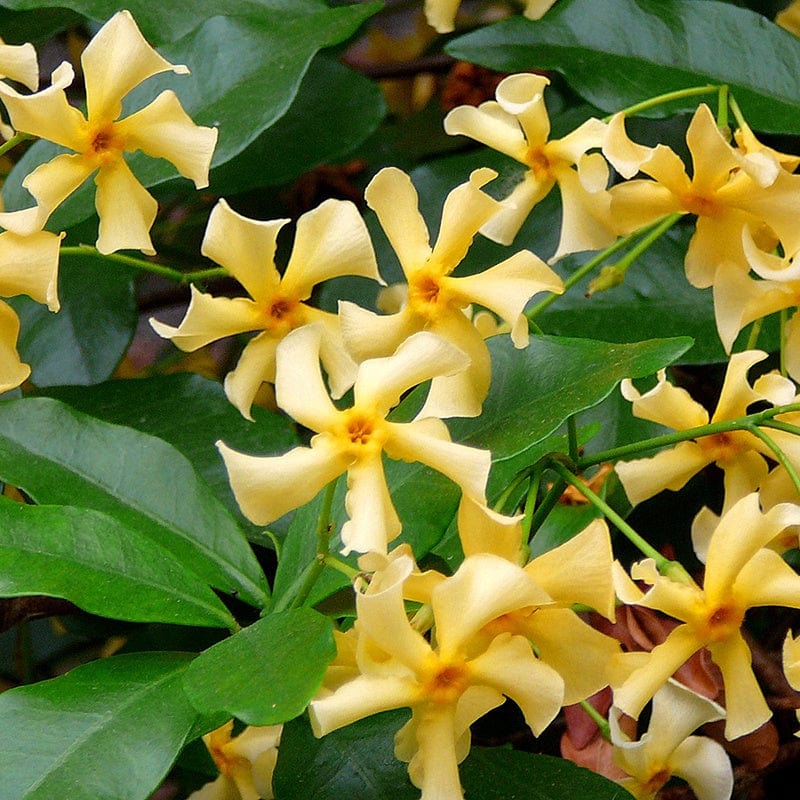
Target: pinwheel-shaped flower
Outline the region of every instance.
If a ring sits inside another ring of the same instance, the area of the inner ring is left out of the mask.
[[[612,707],[609,717],[612,742],[614,746],[614,763],[630,776],[617,781],[638,800],[652,800],[673,775],[687,781],[699,800],[727,800],[733,791],[733,774],[729,758],[719,743],[707,737],[690,735],[703,724],[724,718],[725,712],[722,707],[673,680],[669,680],[654,696],[652,713],[648,729],[638,740],[632,740],[624,734],[619,723],[619,710]]]
[[[57,292],[58,261],[61,235],[41,231],[28,236],[21,236],[9,231],[0,233],[0,297],[9,297],[24,294],[45,305],[52,311],[58,311],[60,307]],[[19,319],[11,307],[0,300],[0,394],[21,384],[30,374],[30,368],[22,362],[16,349],[20,326]]]
[[[469,361],[463,353],[434,334],[420,332],[403,343],[391,357],[362,362],[354,385],[354,406],[342,411],[333,406],[324,384],[319,365],[321,334],[320,326],[305,326],[290,333],[279,345],[277,353],[276,392],[277,404],[303,425],[317,433],[308,447],[299,447],[280,457],[260,457],[241,454],[219,443],[236,499],[246,516],[255,523],[265,525],[312,499],[325,485],[346,471],[348,488],[345,505],[350,518],[340,531],[345,551],[386,553],[387,545],[402,529],[388,490],[383,469],[383,453],[394,459],[424,463],[455,481],[466,493],[483,503],[491,453],[451,442],[445,423],[435,418],[420,418],[408,423],[389,422],[386,417],[405,391],[436,376],[464,369]]]
[[[274,796],[272,789],[272,777],[277,762],[278,748],[282,732],[282,725],[262,726],[249,726],[236,736],[232,738],[233,719],[223,726],[202,737],[220,773],[218,778],[190,795],[188,800],[271,800]]]
[[[434,378],[425,408],[426,414],[442,417],[479,415],[490,384],[491,368],[489,352],[482,336],[462,310],[473,302],[491,310],[508,323],[514,344],[521,348],[528,344],[528,323],[523,313],[530,296],[542,291],[562,292],[564,288],[560,278],[532,253],[523,250],[484,272],[464,277],[451,277],[452,273],[464,258],[479,228],[496,213],[500,205],[480,189],[497,174],[487,168],[474,171],[469,181],[452,190],[445,201],[436,245],[430,246],[427,226],[418,208],[418,196],[408,176],[396,168],[387,168],[380,171],[366,188],[365,198],[377,216],[398,257],[408,285],[406,304],[398,313],[380,316],[349,302],[340,303],[343,336],[347,346],[357,360],[390,355],[409,335],[422,330],[432,331],[467,353],[471,360],[468,369],[453,376]]]
[[[149,232],[157,212],[157,202],[135,178],[122,154],[140,149],[152,157],[165,158],[200,189],[208,184],[208,171],[217,136],[217,129],[196,126],[183,109],[175,93],[166,89],[149,105],[121,120],[123,97],[147,78],[165,71],[188,74],[186,66],[169,64],[145,41],[129,12],[119,11],[100,29],[81,55],[87,102],[87,116],[69,103],[64,89],[73,81],[74,71],[66,61],[54,71],[51,86],[33,95],[22,95],[0,83],[0,97],[8,110],[14,128],[68,148],[75,153],[59,155],[32,171],[22,182],[37,202],[34,208],[0,215],[0,224],[23,235],[40,229],[54,209],[94,173],[97,190],[95,202],[100,221],[97,249],[106,254],[122,248],[139,249],[148,254],[154,254]]]
[[[429,25],[441,34],[453,31],[455,19],[461,0],[425,0],[425,14]],[[540,19],[550,7],[554,4],[555,0],[524,0],[525,7],[524,12],[529,19]]]
[[[348,201],[328,200],[298,219],[292,253],[282,277],[274,263],[278,233],[288,220],[256,221],[235,213],[223,199],[210,214],[201,252],[227,269],[249,293],[249,298],[212,297],[192,287],[192,298],[185,317],[177,328],[151,319],[151,324],[158,333],[185,351],[192,351],[223,337],[249,331],[262,331],[246,345],[235,370],[227,375],[225,385],[227,396],[246,418],[251,418],[250,410],[257,391],[263,382],[274,382],[276,349],[282,338],[292,330],[313,322],[322,325],[321,357],[329,378],[334,397],[340,397],[353,383],[356,366],[343,347],[337,316],[305,304],[318,282],[344,275],[356,275],[381,281],[367,229],[356,207]]]
[[[356,598],[360,644],[356,654],[360,674],[313,700],[309,707],[313,730],[318,737],[380,711],[410,706],[413,716],[395,737],[395,753],[401,759],[408,762],[411,781],[422,790],[422,798],[463,798],[457,767],[470,751],[470,724],[509,697],[520,707],[531,730],[538,735],[555,716],[562,704],[563,684],[556,672],[536,658],[527,639],[503,631],[486,646],[478,645],[473,638],[488,622],[522,607],[548,604],[549,598],[520,568],[501,558],[484,553],[467,557],[456,573],[434,588],[431,601],[435,633],[435,648],[409,624],[404,607],[403,584],[415,567],[409,556],[394,559]]]
[[[560,242],[551,262],[569,253],[606,247],[616,239],[610,215],[610,197],[606,190],[609,179],[609,166],[601,154],[587,151],[602,147],[608,127],[598,119],[590,119],[563,138],[549,140],[550,124],[544,101],[544,90],[550,81],[543,75],[524,73],[508,76],[496,88],[496,101],[489,101],[477,107],[461,106],[453,109],[444,120],[446,133],[465,135],[511,157],[528,168],[522,180],[502,203],[502,210],[481,228],[482,233],[496,242],[510,244],[533,208],[558,184],[562,201],[562,225]]]
[[[703,588],[687,577],[684,582],[659,574],[652,559],[646,559],[632,566],[631,576],[651,586],[643,595],[633,583],[617,588],[624,602],[662,611],[684,623],[674,628],[664,641],[648,653],[625,653],[618,658],[622,667],[629,661],[630,671],[622,681],[614,681],[614,704],[635,719],[657,691],[691,655],[705,647],[722,673],[727,707],[726,738],[733,739],[753,731],[769,719],[771,713],[752,670],[750,650],[741,632],[746,610],[759,606],[783,606],[800,609],[800,577],[777,553],[766,546],[788,526],[800,524],[800,506],[787,503],[777,505],[764,514],[760,509],[758,495],[754,493],[743,497],[724,514],[709,543]]]

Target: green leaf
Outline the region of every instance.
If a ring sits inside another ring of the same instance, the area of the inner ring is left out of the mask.
[[[22,44],[29,42],[36,44],[43,42],[67,28],[80,23],[80,17],[70,10],[50,8],[47,14],[43,14],[37,11],[3,12],[0,21],[0,36],[6,44]],[[5,6],[4,1],[0,6]]]
[[[124,524],[142,531],[179,558],[186,567],[213,586],[229,593],[237,593],[246,601],[262,607],[267,600],[267,582],[239,526],[183,456],[170,445],[157,438],[127,428],[102,422],[47,398],[27,398],[0,403],[0,479],[21,488],[38,503],[76,505],[105,512]]]
[[[309,608],[299,608],[269,615],[212,647],[197,657],[186,673],[184,683],[186,694],[198,710],[204,713],[224,712],[252,725],[266,725],[284,722],[301,714],[320,686],[327,666],[336,653],[330,620]]]
[[[246,527],[258,530],[242,516],[231,490],[224,464],[215,446],[216,441],[221,440],[238,451],[279,454],[298,444],[299,440],[287,417],[254,406],[252,412],[255,422],[244,419],[228,400],[220,383],[195,374],[179,373],[133,380],[114,380],[91,387],[59,387],[46,391],[47,395],[67,403],[77,410],[110,423],[126,426],[163,439],[178,450],[190,461],[214,492]]]
[[[349,69],[327,54],[321,53],[314,58],[300,85],[297,95],[286,113],[237,156],[213,170],[210,191],[219,195],[239,193],[253,188],[286,184],[321,164],[334,164],[349,155],[376,129],[386,112],[385,100],[376,83]]]
[[[800,41],[755,12],[726,3],[707,0],[561,0],[545,18],[536,22],[516,17],[460,37],[446,47],[451,56],[503,71],[546,69],[559,71],[580,95],[605,112],[613,112],[663,93],[706,84],[728,84],[752,127],[766,132],[793,133],[800,130]],[[660,111],[695,108],[698,98],[689,98],[681,103],[673,103]]]
[[[273,780],[276,796],[285,800],[416,800],[420,791],[412,785],[407,774],[407,765],[394,757],[394,735],[408,719],[408,711],[394,711],[371,716],[318,739],[314,738],[307,720],[302,717],[285,726],[280,748],[281,753]],[[565,759],[496,747],[492,748],[474,747],[459,769],[465,797],[483,800],[622,800],[631,796],[618,785],[587,769],[579,767]]]
[[[621,380],[653,374],[676,359],[691,346],[692,340],[685,337],[624,344],[614,344],[591,340],[534,335],[526,349],[516,350],[508,336],[496,336],[487,341],[492,358],[493,376],[491,387],[480,417],[472,420],[450,420],[449,425],[454,440],[470,445],[491,449],[494,459],[509,458],[552,434],[568,417],[592,407],[609,395]]]
[[[81,666],[62,677],[7,691],[0,695],[0,770],[0,800],[53,800],[58,797],[73,800],[145,800],[158,785],[197,724],[198,716],[182,692],[181,677],[191,658],[185,654],[149,653],[110,657]]]
[[[133,283],[130,274],[115,264],[112,268],[90,257],[69,254],[62,255],[59,272],[59,296],[62,309],[56,314],[27,297],[16,297],[9,301],[21,318],[19,349],[22,360],[31,365],[33,383],[41,387],[63,384],[87,385],[101,382],[109,378],[126,352],[135,331],[138,319]]]
[[[0,597],[43,595],[68,599],[87,612],[126,621],[143,622],[149,621],[215,627],[231,627],[236,622],[214,593],[171,554],[145,535],[100,512],[70,507],[25,505],[0,498]]]
[[[187,112],[199,124],[219,127],[219,139],[212,164],[216,166],[231,160],[286,113],[297,93],[312,57],[321,49],[347,39],[379,6],[375,2],[333,9],[318,0],[249,3],[250,12],[206,17],[194,14],[194,5],[172,0],[165,7],[181,6],[183,18],[192,17],[190,31],[181,39],[159,49],[170,62],[188,65],[193,75],[180,77],[170,74],[155,76],[127,96],[124,113],[143,107],[165,88],[175,90]],[[14,167],[3,188],[7,210],[31,206],[31,198],[21,182],[33,168],[53,158],[61,149],[48,142],[37,142]],[[94,215],[94,182],[88,181],[59,207],[47,227],[63,231]],[[130,156],[129,163],[144,187],[153,187],[176,178],[176,169],[169,163],[137,152]],[[83,9],[95,4],[74,3]],[[191,184],[181,179],[187,190]],[[96,3],[106,9],[108,3]]]

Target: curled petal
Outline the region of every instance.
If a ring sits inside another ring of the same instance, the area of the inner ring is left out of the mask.
[[[175,345],[184,351],[191,352],[209,343],[225,337],[261,328],[261,313],[252,301],[242,298],[213,297],[201,292],[192,284],[191,289],[191,299],[184,318],[178,327],[171,326],[151,318],[150,323],[154,330],[162,337],[172,340]]]
[[[149,233],[157,213],[158,204],[133,174],[124,159],[120,158],[117,162],[101,168],[95,178],[97,189],[95,204],[100,219],[98,239],[96,245],[99,252],[106,254],[122,249],[140,249],[143,253],[151,255],[155,253]]]
[[[800,636],[795,639],[789,631],[784,641],[782,653],[783,657],[784,670],[787,680],[792,687],[796,689],[800,689]]]
[[[458,527],[459,537],[465,556],[481,553],[490,553],[503,558],[513,563],[518,563],[522,546],[522,528],[520,522],[522,515],[511,517],[504,516],[483,505],[476,502],[466,495],[462,495],[458,511]]]
[[[418,195],[408,175],[395,167],[388,167],[379,171],[365,189],[365,199],[370,208],[376,213],[383,229],[397,255],[404,273],[409,276],[426,262],[431,253],[427,226],[418,208]]]
[[[227,374],[224,381],[225,393],[229,400],[247,420],[252,420],[251,409],[257,393],[263,383],[275,383],[277,340],[265,331],[251,339],[244,348],[235,369]]]
[[[374,552],[386,554],[387,550],[387,543],[398,536],[402,527],[392,502],[386,482],[382,462],[382,457],[379,452],[376,457],[358,462],[350,466],[347,473],[347,483],[348,489],[345,500],[345,509],[350,519],[342,526],[341,536],[344,546],[341,552],[346,555],[354,550],[360,553]]]
[[[160,56],[145,40],[129,11],[118,11],[98,32],[89,43],[83,52],[81,59],[86,89],[87,107],[90,119],[114,121],[121,114],[121,100],[136,86],[155,74],[170,70],[178,74],[188,74],[189,70],[184,65],[172,65]]]
[[[7,78],[21,83],[34,92],[38,88],[39,80],[39,71],[36,52],[34,46],[28,42],[22,45],[13,45],[5,44],[0,38],[0,79]]]
[[[509,114],[495,101],[487,101],[477,107],[466,105],[457,107],[451,110],[444,119],[444,130],[451,135],[464,135],[524,164],[528,146],[521,128],[515,117]]]
[[[550,133],[550,124],[544,100],[544,89],[550,82],[546,76],[530,73],[519,73],[504,78],[498,85],[496,92],[497,101],[504,111],[517,119],[524,132],[528,147],[533,148],[544,145]]]
[[[46,304],[51,311],[58,311],[60,307],[57,290],[58,265],[60,242],[64,235],[40,231],[29,236],[20,236],[10,231],[0,234],[0,294],[6,297],[25,294],[40,303]]]
[[[706,104],[699,104],[687,131],[686,140],[692,156],[693,167],[692,190],[701,196],[712,194],[727,181],[731,171],[741,166],[734,150],[723,138],[713,114]]]
[[[390,355],[409,337],[423,328],[423,321],[408,308],[389,315],[380,315],[362,308],[356,304],[346,301],[339,301],[339,313],[342,335],[346,348],[358,362]]]
[[[283,289],[293,296],[303,300],[309,297],[314,286],[325,280],[346,275],[354,275],[372,279],[383,283],[377,270],[377,264],[368,231],[361,215],[353,202],[332,199],[328,199],[316,208],[300,216],[297,225],[293,249],[282,282]]]
[[[539,179],[533,171],[529,170],[508,196],[501,202],[499,211],[479,230],[484,236],[498,243],[508,245],[512,242],[534,207],[539,202],[547,195],[555,184],[555,180],[551,178]]]
[[[561,139],[554,140],[547,145],[547,153],[556,155],[560,160],[572,164],[577,164],[588,159],[594,165],[586,169],[591,169],[599,178],[594,182],[599,185],[592,189],[587,185],[586,189],[596,191],[600,188],[605,188],[609,177],[608,166],[604,158],[598,153],[591,156],[586,155],[589,150],[601,147],[606,139],[608,130],[607,124],[596,118],[590,118]]]
[[[27,379],[31,371],[29,366],[21,362],[17,349],[17,343],[20,327],[19,319],[12,308],[0,300],[0,394],[17,387]]]
[[[605,138],[602,145],[603,153],[616,170],[626,179],[630,179],[640,170],[641,166],[652,154],[653,148],[640,145],[630,140],[625,130],[625,115],[621,112],[614,115],[608,124]]]
[[[352,387],[356,379],[358,367],[345,348],[341,331],[341,321],[338,315],[308,306],[303,306],[303,315],[309,325],[321,326],[320,359],[326,372],[332,398],[341,398],[346,391]]]
[[[756,245],[749,226],[745,226],[742,230],[742,243],[745,256],[751,268],[757,275],[766,280],[789,281],[800,280],[800,260],[794,255],[791,259],[771,254],[766,252]]]
[[[439,33],[448,33],[454,30],[454,23],[457,10],[460,4],[461,0],[425,0],[424,10],[427,22],[435,30]]]
[[[752,366],[764,360],[768,356],[765,352],[757,350],[752,350],[736,353],[731,356],[717,406],[710,422],[722,420],[733,419],[746,414],[749,405],[763,399],[761,395],[752,389],[747,380],[747,373]]]
[[[736,592],[747,598],[748,606],[783,606],[789,608],[800,608],[800,577],[774,550],[765,548],[756,552],[739,573],[735,586]]]
[[[193,181],[197,189],[208,187],[209,167],[218,136],[217,128],[199,126],[187,115],[174,92],[167,90],[158,95],[149,105],[114,125],[115,132],[125,138],[125,150],[140,149],[152,157],[165,159],[174,165],[180,174]]]
[[[416,735],[418,750],[409,769],[409,774],[413,781],[422,791],[420,800],[463,800],[463,792],[460,784],[456,748],[455,717],[455,709],[453,705],[436,706],[426,705],[423,710],[415,711],[415,717],[420,716],[416,726]]]
[[[485,487],[491,463],[491,453],[487,450],[481,450],[449,441],[445,424],[434,418],[427,418],[404,424],[396,423],[387,423],[389,434],[385,447],[387,454],[393,458],[411,462],[417,461],[427,465],[440,472],[458,484],[464,492],[477,501],[485,504]]]
[[[463,299],[478,303],[495,312],[512,327],[512,340],[517,348],[525,347],[528,342],[528,324],[523,312],[531,297],[540,292],[547,291],[559,294],[563,291],[563,281],[544,262],[531,252],[523,250],[491,268],[471,276],[450,279],[450,284]]]
[[[722,745],[708,737],[692,736],[679,745],[672,754],[670,760],[672,774],[686,781],[694,792],[698,800],[714,800],[730,798],[733,790],[733,775],[730,760]]]
[[[611,197],[610,214],[616,234],[627,235],[682,209],[675,195],[666,187],[656,182],[643,179],[635,179],[610,187],[609,192]]]
[[[351,458],[342,452],[328,439],[321,436],[315,438],[311,448],[298,447],[281,456],[273,457],[251,456],[233,450],[220,441],[216,444],[223,458],[235,497],[245,516],[257,525],[267,525],[290,511],[307,503],[325,486],[347,469]]]
[[[202,254],[224,267],[247,291],[255,301],[265,304],[269,302],[280,281],[280,277],[274,264],[278,233],[289,220],[283,219],[264,221],[252,220],[233,211],[225,200],[221,199],[213,209],[209,217],[201,249]]]

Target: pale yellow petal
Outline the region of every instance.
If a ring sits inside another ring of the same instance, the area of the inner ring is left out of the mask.
[[[679,156],[669,147],[659,143],[652,151],[648,160],[641,165],[640,169],[655,180],[661,187],[673,195],[675,201],[690,194],[692,185],[683,162]],[[637,183],[640,181],[634,181],[630,184]]]
[[[185,351],[190,352],[218,339],[259,328],[261,316],[260,312],[253,302],[245,298],[213,297],[201,292],[192,284],[191,289],[191,299],[184,318],[177,328],[150,318],[150,324],[161,337],[172,340],[175,345]]]
[[[755,730],[770,719],[772,712],[765,700],[761,689],[752,670],[750,649],[738,632],[724,640],[710,644],[709,648],[713,661],[721,669],[725,692],[727,715],[725,729],[725,737],[730,740],[742,736]]]
[[[456,750],[455,719],[455,707],[451,704],[438,707],[430,705],[419,711],[415,709],[415,715],[422,714],[417,726],[418,752],[415,757],[414,769],[409,771],[410,777],[422,792],[420,800],[463,800],[463,794],[460,783]]]
[[[431,261],[442,274],[449,274],[465,257],[475,236],[481,228],[500,208],[500,204],[480,188],[497,176],[496,172],[487,168],[473,170],[468,181],[454,188],[446,197],[442,211],[439,232],[431,254]]]
[[[556,155],[561,161],[571,164],[577,164],[587,159],[595,165],[592,171],[599,174],[599,182],[602,188],[606,187],[609,176],[608,165],[604,158],[598,153],[588,156],[588,150],[602,147],[607,135],[607,124],[596,118],[590,118],[575,129],[562,138],[549,142],[546,148],[547,155]]]
[[[217,779],[206,784],[188,796],[187,800],[241,800],[241,795],[235,783],[225,775],[220,774]]]
[[[747,603],[748,607],[767,606],[778,606],[792,608],[800,608],[800,577],[774,550],[765,548],[758,551],[742,568],[736,579],[735,592]]]
[[[57,289],[58,265],[60,244],[63,234],[57,234],[41,231],[28,236],[21,236],[9,231],[0,234],[0,296],[9,297],[21,294],[26,294],[39,303],[46,304],[50,310],[56,312],[60,307]]]
[[[491,462],[491,455],[489,451],[454,443],[442,437],[447,429],[441,421],[433,418],[428,418],[405,424],[395,423],[388,423],[389,436],[384,449],[390,457],[411,462],[420,462],[443,474],[461,487],[462,491],[469,495],[478,502],[485,503],[485,488]]]
[[[719,279],[719,270],[724,267],[727,273],[736,268],[746,275],[749,269],[742,245],[742,230],[754,221],[753,216],[734,208],[720,210],[715,216],[701,216],[697,218],[695,234],[691,238],[684,261],[687,280],[695,288],[705,288],[715,284]]]
[[[226,375],[224,382],[224,390],[229,400],[245,418],[252,421],[251,410],[255,397],[263,383],[275,383],[277,340],[265,331],[251,339],[244,348],[235,368]]]
[[[282,339],[277,349],[276,370],[276,398],[278,405],[299,422],[312,430],[323,431],[333,427],[339,418],[340,413],[332,403],[322,377],[319,358],[323,328],[318,325],[309,325],[296,329]]]
[[[527,0],[524,13],[527,18],[536,20],[541,18],[554,4],[556,0]]]
[[[504,78],[497,87],[496,98],[499,105],[510,115],[516,117],[524,132],[529,148],[539,147],[547,141],[550,131],[550,124],[544,100],[544,89],[551,81],[545,76],[532,73],[519,73]]]
[[[303,300],[309,297],[314,286],[325,280],[346,275],[354,275],[372,279],[383,283],[377,271],[377,264],[368,231],[361,215],[355,205],[348,201],[328,199],[314,209],[302,215],[298,220],[293,248],[282,282],[283,289],[293,296]]]
[[[464,352],[443,338],[426,330],[412,335],[401,344],[392,356],[364,361],[360,366],[354,387],[355,404],[375,408],[382,416],[399,403],[400,397],[409,389],[439,375],[451,375],[464,370],[469,364],[469,358]]]
[[[485,506],[474,501],[467,495],[462,495],[458,511],[458,532],[464,555],[468,556],[480,553],[490,553],[506,559],[513,563],[518,563],[522,545],[522,528],[520,522],[523,516],[508,517],[500,514]]]
[[[616,233],[623,235],[630,234],[671,214],[682,210],[676,196],[666,187],[654,181],[642,179],[635,179],[614,186],[608,191],[611,196],[610,213]]]
[[[153,75],[170,70],[178,74],[188,74],[188,69],[182,65],[172,65],[164,59],[146,42],[129,11],[118,11],[96,34],[82,53],[81,61],[86,89],[88,113],[91,120],[113,121],[119,117],[121,110],[121,101],[130,90]]]
[[[744,451],[736,454],[733,458],[719,463],[724,472],[724,492],[725,496],[722,513],[725,513],[737,502],[745,496],[757,490],[767,477],[769,468],[765,459],[762,455],[754,451]]]
[[[23,185],[37,201],[39,211],[38,218],[31,224],[40,228],[53,211],[87,179],[95,170],[95,166],[81,155],[62,154],[34,169],[23,181]]]
[[[796,312],[787,323],[784,329],[785,337],[785,358],[787,371],[790,377],[796,381],[800,381],[800,315]]]
[[[712,536],[718,525],[720,520],[720,515],[715,514],[710,508],[704,506],[693,519],[691,529],[691,538],[694,551],[698,559],[704,564],[707,559],[708,547]]]
[[[352,302],[339,301],[339,313],[342,335],[346,348],[357,362],[388,356],[395,352],[402,342],[423,328],[425,322],[406,307],[397,313],[388,315],[380,315],[365,309]]]
[[[320,359],[326,372],[332,397],[338,399],[353,386],[357,375],[357,365],[348,352],[345,346],[341,330],[341,321],[338,315],[308,306],[304,306],[303,315],[307,324],[321,326]]]
[[[732,147],[724,139],[720,131],[715,118],[708,106],[703,103],[698,106],[687,130],[686,139],[693,160],[692,190],[699,195],[707,196],[712,193],[727,181],[730,172],[740,166]]]
[[[402,525],[391,500],[382,465],[382,457],[379,452],[374,458],[362,460],[350,466],[347,473],[347,493],[345,499],[345,508],[349,518],[342,528],[341,535],[343,546],[342,553],[346,555],[353,551],[361,553],[373,552],[386,553],[388,543],[399,535]]]
[[[683,430],[707,424],[709,420],[708,413],[701,404],[694,400],[686,390],[667,381],[665,370],[658,372],[658,384],[644,394],[640,394],[631,381],[626,379],[621,382],[620,389],[625,399],[631,402],[634,416],[678,430]]]
[[[350,459],[348,455],[342,454],[335,444],[321,437],[315,437],[312,448],[298,447],[281,456],[269,457],[247,455],[233,450],[219,441],[217,445],[225,463],[236,500],[245,516],[257,525],[267,525],[290,511],[307,503],[325,486],[347,469]]]
[[[603,153],[619,174],[626,179],[632,178],[640,169],[642,164],[649,159],[652,154],[653,148],[634,143],[628,136],[625,127],[626,116],[621,112],[614,115],[608,123],[605,138],[602,145]]]
[[[487,101],[476,107],[467,105],[457,107],[451,110],[444,119],[444,130],[451,135],[463,135],[483,144],[492,149],[505,154],[524,164],[528,148],[523,132],[515,117],[506,112],[496,101]]]
[[[792,636],[791,632],[787,632],[782,651],[784,669],[787,680],[792,687],[796,689],[800,689],[800,635],[796,639]]]
[[[207,187],[210,164],[216,143],[218,133],[216,128],[199,126],[187,115],[174,92],[167,90],[158,95],[149,105],[114,125],[114,132],[125,139],[125,149],[131,151],[139,149],[152,157],[165,159],[174,165],[180,174],[193,181],[197,189]]]
[[[631,577],[635,580],[650,584],[650,588],[637,604],[659,610],[682,621],[694,618],[703,602],[703,591],[692,581],[683,582],[671,579],[660,574],[654,560],[647,558],[633,564],[631,568]]]
[[[224,267],[248,292],[255,301],[268,303],[280,281],[280,277],[274,265],[278,233],[289,220],[283,219],[264,221],[252,220],[234,211],[222,198],[213,209],[209,217],[201,249],[202,254]]]
[[[10,231],[22,236],[29,236],[41,230],[46,222],[50,212],[45,208],[37,205],[35,206],[10,212],[0,212],[0,228]]]
[[[526,722],[533,733],[538,736],[556,716],[561,708],[564,696],[564,682],[553,668],[534,656],[530,644],[524,637],[501,634],[493,640],[485,653],[470,662],[469,666],[473,681],[495,689],[513,700],[522,711]]]
[[[762,361],[767,357],[767,353],[759,350],[750,350],[734,354],[731,356],[716,409],[711,419],[712,423],[722,420],[733,419],[746,414],[748,406],[762,399],[760,395],[752,389],[747,380],[747,374],[752,366]]]
[[[81,151],[88,143],[87,123],[81,112],[69,103],[64,90],[72,83],[74,76],[74,69],[65,61],[52,73],[50,86],[37,93],[29,95],[22,95],[6,84],[0,82],[0,97],[8,112],[11,123],[15,130],[36,136],[74,150]]]
[[[692,789],[698,800],[715,800],[731,798],[734,782],[730,759],[722,745],[708,737],[700,736],[693,736],[688,738],[674,750],[670,757],[669,763],[672,774],[686,781]]]
[[[31,371],[29,366],[21,362],[17,349],[17,343],[20,327],[20,322],[15,312],[5,303],[0,300],[0,394],[17,387],[27,379]]]
[[[530,169],[524,175],[521,181],[515,186],[510,195],[501,202],[499,211],[486,223],[482,227],[480,231],[484,236],[500,244],[509,245],[514,239],[535,205],[547,195],[555,184],[554,178],[541,179]]]
[[[376,213],[383,229],[399,260],[405,274],[409,276],[426,262],[431,253],[427,226],[418,208],[418,195],[408,175],[395,167],[388,167],[379,171],[365,189],[365,199],[370,208]]]
[[[133,174],[121,157],[117,162],[101,168],[95,178],[97,189],[95,204],[100,219],[98,239],[96,245],[99,252],[106,254],[122,249],[137,249],[148,255],[155,253],[149,233],[158,211],[158,204]]]
[[[518,348],[525,347],[528,342],[528,325],[523,313],[528,301],[537,293],[547,291],[559,294],[563,291],[563,281],[543,261],[531,252],[523,250],[491,268],[480,273],[462,278],[451,278],[448,283],[464,300],[477,303],[493,311],[512,327],[512,340]]]
[[[791,258],[778,256],[764,251],[756,244],[749,226],[745,226],[742,231],[742,241],[744,253],[751,269],[759,276],[766,280],[791,281],[800,280],[800,259],[795,256]]]
[[[439,33],[448,33],[454,30],[454,24],[456,13],[460,4],[461,0],[425,0],[424,10],[427,21],[430,26]]]
[[[34,92],[38,88],[39,78],[39,71],[36,52],[34,46],[30,43],[19,45],[6,44],[0,38],[0,79],[7,78],[21,83]]]

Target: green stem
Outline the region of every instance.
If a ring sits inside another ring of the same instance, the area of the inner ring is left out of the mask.
[[[800,426],[795,425],[779,420],[768,420],[761,423],[761,426],[786,432],[796,436],[800,436]]]
[[[576,416],[574,414],[567,418],[568,444],[568,454],[573,462],[577,461],[580,455],[579,451],[579,447]]]
[[[304,605],[317,581],[324,570],[330,549],[331,527],[331,512],[338,478],[330,482],[326,488],[317,523],[316,535],[317,539],[317,552],[315,558],[308,567],[304,581],[289,607],[296,608]]]
[[[34,139],[34,136],[30,134],[18,132],[10,139],[0,145],[0,158],[24,140]]]
[[[786,359],[787,341],[787,335],[786,330],[788,318],[787,313],[787,309],[782,309],[780,312],[780,374],[784,377],[788,377],[788,372]]]
[[[800,411],[800,402],[783,406],[779,406],[732,420],[726,420],[655,437],[614,448],[591,456],[578,459],[575,466],[580,470],[608,461],[616,461],[623,457],[677,444],[681,442],[712,435],[740,430],[749,430],[751,426],[764,424],[765,420],[771,420],[777,415],[794,411]]]
[[[723,130],[727,129],[729,125],[729,117],[728,113],[729,103],[729,87],[724,84],[719,87],[718,96],[717,127]]]
[[[502,492],[496,501],[492,504],[492,510],[504,514],[503,510],[510,498],[514,493],[523,483],[529,479],[534,469],[528,467],[517,473],[511,482]]]
[[[747,430],[758,438],[772,451],[775,456],[777,461],[782,465],[791,479],[797,493],[800,497],[800,476],[794,466],[780,446],[764,431],[754,425],[747,428]]]
[[[716,93],[720,86],[709,84],[704,86],[692,87],[663,94],[630,106],[620,112],[626,116],[631,116],[654,107],[676,100],[706,94]],[[608,123],[614,115],[609,115],[602,120]]]
[[[756,349],[757,344],[764,322],[764,318],[762,317],[755,321],[752,326],[745,349],[748,350],[752,350]]]
[[[592,490],[576,475],[571,472],[563,463],[554,459],[550,465],[565,481],[577,489],[610,521],[647,557],[654,560],[659,571],[663,574],[670,572],[674,569],[674,564],[663,556],[654,548],[639,534],[610,506]]]
[[[529,538],[536,533],[557,503],[563,492],[566,487],[567,483],[559,476],[548,491],[542,501],[535,510],[531,517],[530,522],[527,519],[523,520],[523,524],[527,529],[527,533]]]
[[[324,564],[342,573],[351,581],[363,573],[362,572],[343,561],[329,554],[324,557]]]
[[[623,277],[630,266],[650,247],[684,215],[681,213],[673,213],[655,223],[651,230],[628,252],[615,264],[616,268]]]
[[[88,256],[97,258],[104,261],[111,261],[143,271],[147,271],[182,284],[191,283],[219,277],[227,277],[230,273],[225,269],[221,267],[185,272],[143,259],[118,253],[106,254],[99,253],[95,248],[88,245],[81,244],[76,246],[66,246],[61,248],[60,254]]]
[[[603,739],[607,741],[611,741],[610,726],[606,718],[586,700],[581,700],[580,704],[585,712],[597,726]]]
[[[733,96],[729,96],[728,101],[730,108],[740,128],[748,126],[746,122],[738,104]]]
[[[533,517],[537,507],[538,496],[541,485],[541,481],[543,472],[542,465],[537,464],[531,475],[531,479],[526,498],[523,518],[521,522],[522,528],[522,538],[523,542],[527,542],[530,537]]]

